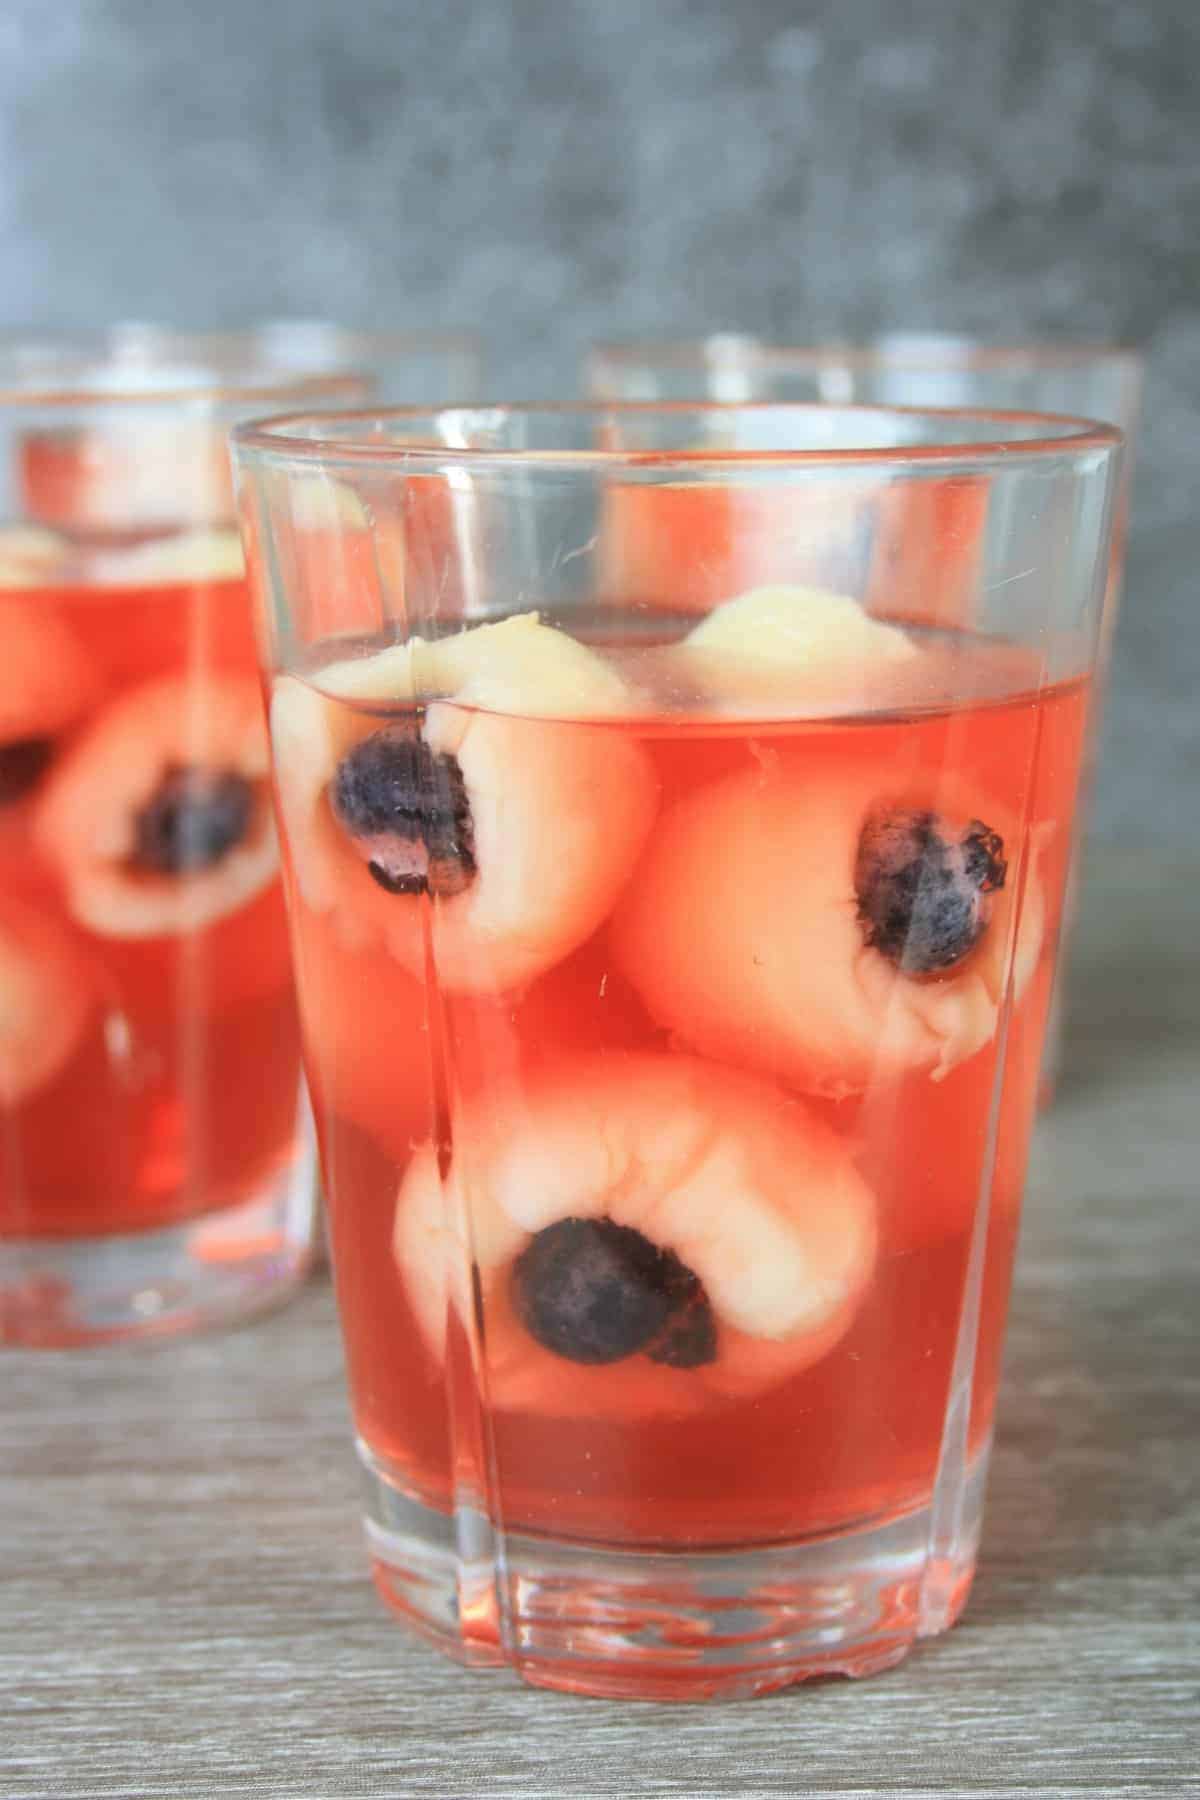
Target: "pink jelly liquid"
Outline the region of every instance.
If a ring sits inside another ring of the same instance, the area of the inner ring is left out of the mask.
[[[1036,845],[1045,912],[1035,965],[1004,1027],[938,1082],[918,1068],[873,1077],[866,1092],[838,1100],[803,1098],[845,1144],[876,1198],[879,1246],[869,1285],[844,1336],[814,1364],[744,1397],[714,1396],[672,1414],[648,1399],[660,1376],[643,1357],[647,1405],[640,1405],[638,1376],[622,1368],[622,1406],[597,1406],[605,1369],[570,1370],[515,1406],[490,1402],[487,1306],[473,1348],[461,1318],[451,1316],[442,1353],[430,1350],[392,1248],[398,1191],[414,1146],[436,1138],[448,1162],[456,1154],[448,1100],[484,1096],[495,1109],[583,1051],[683,1054],[674,1036],[657,1025],[613,956],[608,920],[562,961],[521,990],[494,995],[434,991],[403,970],[380,943],[353,946],[296,891],[294,938],[310,1079],[322,1145],[336,1274],[358,1432],[403,1489],[437,1508],[467,1495],[507,1526],[620,1545],[725,1546],[769,1543],[882,1518],[925,1503],[933,1485],[962,1310],[968,1251],[982,1200],[989,1204],[988,1253],[978,1329],[971,1448],[983,1445],[991,1423],[1086,709],[1085,683],[1025,688],[1010,677],[967,683],[974,700],[917,711],[787,723],[646,715],[585,728],[636,737],[651,759],[663,807],[779,756],[812,759],[814,769],[906,769],[914,779],[950,775],[960,791],[992,796]],[[988,1169],[989,1125],[997,1108],[999,1153]],[[724,1055],[706,1045],[707,1059],[737,1064],[736,1044]],[[987,648],[967,649],[967,660],[986,664]]]

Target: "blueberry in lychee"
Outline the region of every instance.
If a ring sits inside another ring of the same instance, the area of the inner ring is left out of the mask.
[[[599,1364],[614,1362],[642,1351],[675,1366],[713,1360],[716,1334],[696,1277],[674,1253],[657,1245],[639,1231],[610,1220],[568,1217],[543,1228],[533,1237],[512,1266],[514,1309],[536,1341],[557,1355],[578,1363]],[[672,1323],[703,1310],[708,1318],[708,1335],[689,1317],[687,1333],[675,1338]]]
[[[855,892],[864,940],[908,975],[940,974],[960,963],[976,947],[991,917],[989,897],[1003,888],[1006,875],[1002,837],[977,818],[960,827],[926,809],[898,809],[873,811],[862,826],[855,866]]]
[[[645,1352],[652,1361],[672,1368],[687,1369],[702,1367],[715,1361],[718,1353],[718,1336],[715,1316],[702,1283],[686,1265],[679,1263],[677,1278],[673,1283],[673,1304],[664,1329]]]
[[[169,765],[152,795],[135,815],[133,865],[166,876],[184,874],[211,867],[222,860],[245,836],[254,811],[254,792],[250,782],[237,772]]]
[[[414,730],[396,725],[377,731],[350,750],[338,764],[328,790],[336,818],[366,856],[369,872],[384,890],[396,894],[450,896],[464,892],[476,875],[470,805],[460,765],[452,755],[435,754]]]

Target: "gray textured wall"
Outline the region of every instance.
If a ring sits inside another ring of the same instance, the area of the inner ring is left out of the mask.
[[[1200,540],[1195,493],[1200,416],[1200,0],[835,0],[811,7],[784,0],[213,0],[0,0],[0,324],[69,326],[133,316],[229,325],[269,312],[332,313],[363,322],[483,324],[501,385],[516,397],[566,388],[588,335],[738,326],[794,338],[891,326],[973,329],[1009,338],[1040,329],[1144,338],[1153,352],[1131,562],[1097,823],[1108,836],[1200,839]]]

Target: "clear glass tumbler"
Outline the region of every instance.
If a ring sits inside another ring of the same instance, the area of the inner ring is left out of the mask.
[[[228,427],[267,406],[344,404],[371,396],[439,404],[477,391],[481,361],[470,339],[276,323],[245,333],[188,334],[132,323],[77,338],[6,339],[0,347],[0,1083],[0,1343],[66,1344],[159,1334],[237,1317],[287,1294],[309,1266],[314,1238],[314,1150],[302,1085],[252,625],[228,463]]]
[[[736,333],[689,340],[598,344],[587,356],[587,390],[596,399],[633,401],[820,402],[945,407],[976,407],[1060,413],[1106,421],[1119,427],[1127,443],[1117,501],[1082,801],[1077,813],[1080,836],[1086,825],[1086,798],[1122,589],[1132,477],[1132,448],[1140,413],[1143,361],[1135,347],[1064,340],[998,345],[964,335],[894,331],[863,344],[784,347]],[[948,623],[968,622],[977,597],[978,539],[984,517],[979,492],[956,480],[925,494],[927,548],[924,559],[911,554],[912,520],[905,520],[907,594],[898,592],[891,546],[892,521],[885,506],[874,521],[885,606],[928,611],[930,588],[937,586],[939,610]],[[1056,985],[1044,1052],[1042,1099],[1051,1099],[1061,1071],[1063,1044],[1063,978]],[[1075,908],[1075,885],[1072,881],[1064,914],[1066,949]],[[931,584],[926,563],[936,564],[942,579]],[[951,560],[959,564],[955,579],[947,579]],[[1067,955],[1059,954],[1060,974],[1066,976]]]
[[[492,409],[291,417],[239,429],[234,446],[269,684],[273,763],[307,1067],[316,1111],[374,1574],[387,1602],[438,1646],[473,1664],[511,1663],[531,1682],[593,1693],[659,1698],[751,1693],[829,1672],[868,1674],[956,1619],[972,1578],[1023,1174],[1103,597],[1120,434],[1068,418],[798,406]],[[926,495],[958,480],[981,497],[979,605],[968,626],[886,612],[864,525],[888,501],[900,592],[909,553],[927,560]]]

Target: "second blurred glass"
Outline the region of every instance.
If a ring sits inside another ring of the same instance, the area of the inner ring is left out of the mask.
[[[463,341],[338,332],[327,325],[302,348],[276,332],[186,337],[142,325],[75,342],[10,342],[0,354],[0,1343],[67,1344],[158,1334],[236,1317],[289,1293],[310,1263],[314,1239],[315,1172],[299,1056],[252,628],[228,463],[227,430],[246,414],[289,404],[351,404],[379,391],[459,393],[478,378],[475,354]]]

